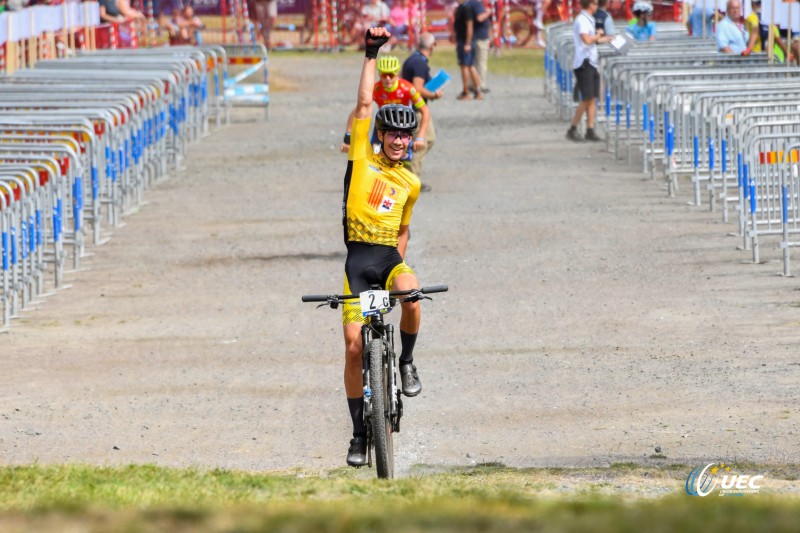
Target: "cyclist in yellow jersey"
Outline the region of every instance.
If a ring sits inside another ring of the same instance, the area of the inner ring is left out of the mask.
[[[344,294],[357,294],[368,289],[370,285],[380,285],[388,290],[407,290],[419,287],[415,273],[404,262],[409,236],[409,225],[413,206],[420,192],[420,180],[403,165],[401,159],[406,152],[418,120],[411,107],[390,103],[379,110],[375,119],[381,148],[379,154],[374,154],[369,138],[375,63],[378,49],[389,40],[390,34],[385,28],[370,28],[366,34],[366,54],[361,73],[344,184],[343,217],[347,255],[345,266]],[[358,300],[352,300],[343,306],[343,330],[346,350],[344,376],[345,389],[353,425],[353,435],[347,455],[347,463],[352,466],[366,465],[366,428],[363,423],[362,352],[361,325],[365,323]],[[399,327],[402,346],[399,364],[403,394],[415,397],[422,390],[412,355],[420,322],[420,307],[418,302],[402,304],[402,314]]]

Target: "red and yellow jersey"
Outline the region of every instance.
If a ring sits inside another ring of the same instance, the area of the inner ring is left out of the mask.
[[[426,105],[420,94],[410,82],[398,77],[395,81],[394,87],[390,90],[386,90],[381,81],[375,84],[373,91],[373,100],[380,107],[390,104],[401,104],[418,109]]]
[[[345,179],[345,210],[344,214],[347,237],[348,241],[397,247],[400,226],[409,225],[413,206],[419,195],[421,183],[417,176],[405,168],[402,162],[392,162],[380,154],[374,154],[369,138],[370,119],[355,119],[352,128],[352,137],[348,157],[348,167]]]

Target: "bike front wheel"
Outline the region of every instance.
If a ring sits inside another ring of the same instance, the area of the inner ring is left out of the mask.
[[[372,394],[371,427],[375,453],[377,473],[379,478],[394,478],[393,434],[390,412],[391,398],[392,391],[389,390],[389,369],[386,363],[389,359],[385,355],[386,346],[381,339],[374,339],[368,344],[370,366],[369,375]]]

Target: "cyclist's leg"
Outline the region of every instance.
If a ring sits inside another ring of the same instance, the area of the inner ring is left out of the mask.
[[[400,322],[400,331],[410,334],[416,335],[419,329],[421,317],[421,307],[419,302],[406,302],[402,304],[402,314]],[[407,290],[419,287],[416,276],[412,273],[401,273],[396,276],[392,285],[392,290]]]
[[[362,376],[362,350],[361,327],[361,323],[348,323],[343,325],[343,329],[345,344],[345,360],[344,379],[345,391],[348,398],[361,398],[363,393],[362,389],[363,385]]]
[[[403,394],[410,397],[418,395],[422,388],[420,379],[416,367],[413,363],[413,352],[419,330],[421,315],[420,302],[407,302],[402,304],[402,314],[400,322],[400,333],[402,349],[399,360],[400,380]],[[403,264],[398,266],[409,270],[396,275],[391,286],[393,290],[407,290],[419,287],[416,277],[408,267]]]
[[[353,438],[350,442],[347,458],[347,463],[352,466],[361,466],[366,464],[366,428],[363,418],[364,405],[362,371],[362,350],[361,327],[364,322],[361,312],[359,301],[346,301],[342,307],[342,317],[345,348],[344,382],[347,401],[353,427]],[[345,274],[343,294],[350,294],[350,286],[347,274]]]
[[[401,366],[413,363],[413,351],[419,329],[421,317],[421,307],[419,302],[406,302],[402,304],[402,312],[399,327],[402,347],[399,359]],[[407,290],[419,287],[418,281],[412,270],[403,263],[393,271],[390,282],[391,290]]]

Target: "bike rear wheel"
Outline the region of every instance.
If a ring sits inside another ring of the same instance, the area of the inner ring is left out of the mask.
[[[373,339],[368,345],[370,365],[369,373],[372,396],[372,403],[371,416],[372,436],[375,449],[376,466],[378,478],[394,478],[393,434],[389,407],[391,403],[388,370],[386,363],[388,359],[384,354],[386,347],[381,339]]]

